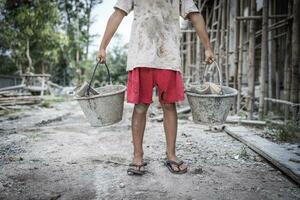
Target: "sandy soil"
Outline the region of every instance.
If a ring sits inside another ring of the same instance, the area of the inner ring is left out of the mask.
[[[43,199],[47,200],[64,199],[155,199],[270,199],[300,199],[300,190],[298,186],[254,152],[247,148],[224,132],[212,133],[205,130],[205,126],[195,124],[189,120],[179,120],[178,141],[178,155],[189,164],[189,173],[182,175],[172,175],[163,164],[165,157],[165,141],[162,123],[152,122],[147,123],[144,143],[145,151],[145,158],[149,163],[147,169],[151,172],[142,177],[133,177],[126,174],[127,165],[131,162],[132,149],[130,125],[132,106],[126,103],[123,121],[110,127],[94,128],[89,125],[76,102],[65,102],[56,105],[52,108],[42,108],[34,107],[24,112],[0,118],[0,199],[12,200],[17,199]]]

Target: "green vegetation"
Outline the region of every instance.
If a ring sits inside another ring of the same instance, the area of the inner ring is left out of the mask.
[[[265,131],[265,135],[266,135],[272,138],[277,141],[286,142],[295,142],[300,140],[300,122],[298,121],[290,121],[284,124],[268,124],[268,125]]]
[[[59,96],[44,96],[43,99],[42,103],[40,104],[42,107],[46,107],[47,108],[51,107],[52,104],[66,101],[67,100],[63,97]]]
[[[126,70],[127,56],[126,50],[128,49],[127,45],[122,46],[120,45],[114,45],[108,53],[107,56],[107,60],[106,62],[109,68],[111,75],[112,80],[114,83],[118,83],[125,84],[127,80],[127,74]],[[99,86],[103,83],[107,81],[108,81],[108,77],[107,72],[104,65],[103,67],[102,64],[98,69],[95,79],[94,83],[95,87]],[[116,35],[113,39],[118,42],[115,43],[119,44],[120,39],[121,39],[119,35]],[[89,81],[92,74],[92,70],[89,70],[88,79]],[[91,64],[95,65],[95,62]]]
[[[247,150],[247,146],[243,145],[240,149],[238,154],[239,158],[248,158],[249,156]]]
[[[66,86],[79,84],[90,78],[95,61],[96,54],[91,61],[88,59],[89,51],[89,46],[94,36],[89,34],[90,27],[92,23],[91,14],[93,8],[97,5],[102,3],[102,0],[56,0],[44,1],[34,0],[30,1],[20,0],[0,0],[0,74],[31,73],[50,73],[52,81],[60,85]],[[118,82],[125,83],[126,79],[125,73],[126,57],[125,51],[127,46],[115,46],[108,54],[107,62],[111,69],[113,81]],[[101,84],[107,77],[101,69],[97,74],[97,79],[96,84]]]

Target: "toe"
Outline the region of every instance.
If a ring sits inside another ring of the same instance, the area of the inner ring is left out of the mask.
[[[187,166],[184,162],[183,164],[179,166],[180,170],[183,171],[181,170],[186,170],[187,168]]]
[[[179,170],[178,166],[173,164],[171,164],[172,167],[174,171],[178,172]]]

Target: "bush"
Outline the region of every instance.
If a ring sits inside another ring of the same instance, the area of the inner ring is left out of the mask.
[[[291,142],[296,141],[300,139],[300,122],[298,121],[290,121],[285,124],[269,124],[267,127],[267,134],[271,134],[274,138],[274,139],[278,141]]]

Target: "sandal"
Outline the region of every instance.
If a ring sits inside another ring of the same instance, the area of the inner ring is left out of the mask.
[[[146,170],[141,170],[141,167],[143,167],[147,165],[146,161],[145,163],[144,161],[143,163],[139,165],[140,164],[135,164],[133,163],[129,164],[129,168],[127,170],[127,174],[130,175],[140,175],[140,176],[145,174],[146,172]],[[139,169],[136,169],[137,168]]]
[[[177,161],[167,160],[165,163],[166,167],[168,168],[171,173],[178,174],[183,174],[187,172],[187,168],[182,170],[181,168],[180,170],[180,166],[185,163],[183,161],[175,162]],[[178,169],[179,170],[175,170],[172,165],[176,165]]]

